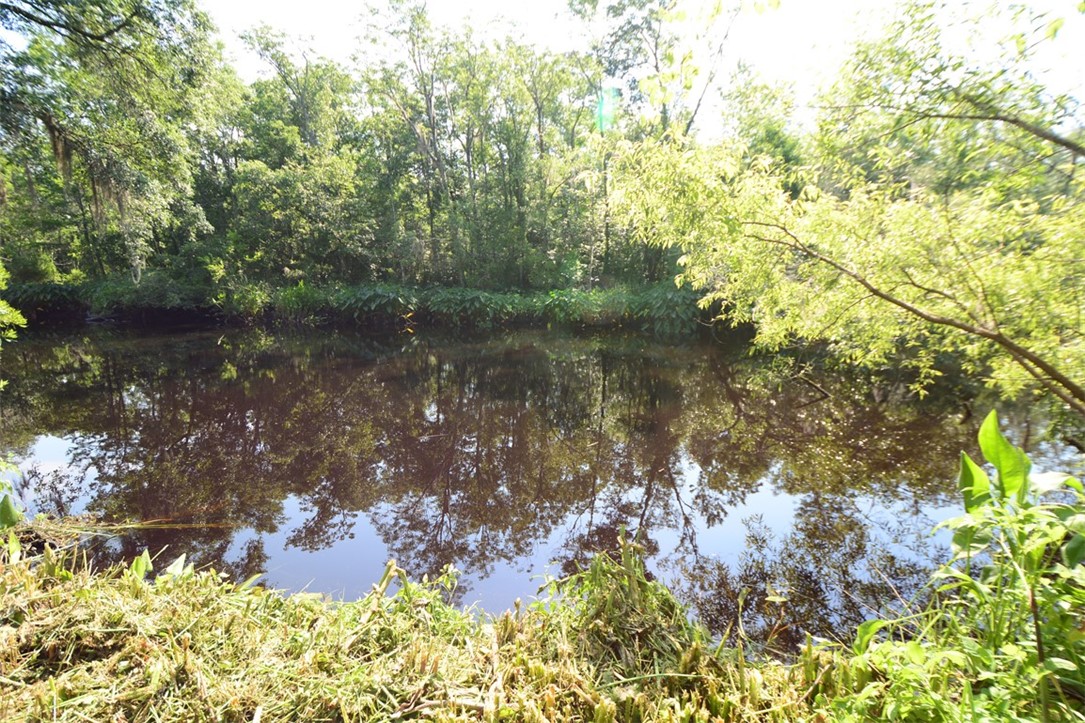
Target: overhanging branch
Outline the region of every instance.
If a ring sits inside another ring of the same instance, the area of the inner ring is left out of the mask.
[[[856,282],[876,297],[932,324],[953,328],[968,334],[989,340],[1007,352],[1014,361],[1040,382],[1042,386],[1068,404],[1077,413],[1085,417],[1085,389],[1040,356],[1004,335],[1001,330],[944,316],[919,307],[877,286],[867,278],[838,261],[815,250],[805,243],[790,230],[780,224],[763,222],[746,221],[743,225],[776,231],[782,235],[783,239],[754,233],[748,234],[750,238],[766,243],[788,247],[832,268]]]

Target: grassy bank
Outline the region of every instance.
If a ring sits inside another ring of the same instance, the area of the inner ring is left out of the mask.
[[[195,571],[179,560],[154,577],[147,554],[123,566],[93,572],[75,551],[30,553],[29,540],[55,536],[47,525],[18,523],[9,498],[0,505],[0,524],[10,527],[0,572],[0,714],[3,720],[521,720],[526,721],[1085,720],[1085,496],[1079,481],[1064,476],[1030,475],[1027,457],[1001,437],[992,415],[980,433],[981,448],[999,475],[995,478],[964,456],[959,480],[967,514],[946,524],[954,531],[955,557],[932,578],[927,605],[902,617],[865,622],[848,646],[810,641],[787,662],[764,657],[749,648],[739,630],[721,645],[696,624],[664,586],[647,578],[635,546],[624,543],[614,556],[601,554],[581,573],[550,585],[539,600],[494,617],[447,604],[455,575],[415,584],[393,562],[368,596],[356,602],[334,603],[312,594],[285,595],[250,584],[236,584],[211,571]]]
[[[219,288],[182,284],[159,274],[149,274],[137,285],[126,277],[67,284],[45,283],[14,285],[3,291],[3,298],[33,321],[82,320],[89,314],[105,318],[152,320],[170,316],[212,317],[239,323],[271,322],[311,325],[328,324],[391,327],[426,325],[486,328],[511,325],[559,325],[638,328],[661,335],[690,334],[704,314],[697,306],[698,295],[689,289],[678,289],[671,283],[642,287],[617,286],[605,289],[566,289],[526,292],[506,292],[457,287],[412,287],[389,284],[319,286],[302,283],[278,288],[262,284],[234,285]]]
[[[713,717],[789,720],[818,688],[802,669],[775,664],[743,668],[738,650],[716,649],[661,586],[647,581],[630,548],[619,561],[600,557],[586,574],[564,583],[553,597],[492,619],[451,607],[442,600],[454,577],[413,585],[393,564],[371,594],[358,602],[333,605],[313,595],[285,596],[256,587],[230,584],[215,574],[178,568],[148,583],[137,567],[95,573],[48,561],[34,567],[8,564],[3,573],[5,621],[0,646],[5,720],[370,720],[413,719],[620,720],[707,720]],[[395,594],[386,594],[389,583],[399,584]]]

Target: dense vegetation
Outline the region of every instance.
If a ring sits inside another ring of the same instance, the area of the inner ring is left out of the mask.
[[[881,41],[858,47],[837,84],[823,95],[817,127],[803,132],[791,120],[787,95],[744,76],[727,97],[724,139],[708,143],[695,133],[734,9],[690,20],[674,0],[570,0],[572,12],[601,31],[591,51],[559,53],[432,26],[423,4],[394,0],[373,12],[366,59],[345,68],[260,27],[246,35],[270,75],[247,85],[223,59],[210,22],[193,0],[0,1],[0,288],[26,314],[182,310],[294,321],[433,320],[486,325],[519,321],[633,323],[670,333],[693,325],[689,284],[732,323],[751,323],[763,349],[816,340],[849,364],[909,368],[919,390],[948,367],[960,368],[1009,395],[1041,395],[1072,426],[1085,418],[1085,183],[1079,170],[1085,151],[1078,99],[1050,88],[1036,68],[1064,22],[1016,4],[977,25],[975,43],[963,48],[942,4],[912,1]],[[903,619],[866,622],[849,650],[809,642],[796,663],[749,661],[743,648],[718,647],[642,569],[631,547],[554,587],[546,602],[483,622],[440,598],[452,577],[386,594],[396,567],[367,599],[341,606],[237,585],[179,563],[148,583],[149,557],[94,575],[70,553],[26,554],[13,499],[0,497],[0,526],[8,531],[0,572],[0,714],[7,718],[266,719],[399,717],[552,719],[1081,720],[1084,716],[1085,516],[1080,482],[1031,474],[1024,453],[1005,442],[989,418],[979,442],[997,478],[964,456],[959,480],[967,514],[951,523],[955,557],[933,578],[925,603]],[[0,301],[0,336],[23,320]]]
[[[26,49],[5,48],[2,58],[3,119],[4,256],[16,283],[111,279],[133,295],[144,285],[233,311],[246,312],[270,291],[288,286],[380,282],[499,289],[591,288],[601,283],[654,283],[674,277],[673,256],[632,239],[620,225],[607,219],[603,177],[608,134],[595,122],[595,103],[607,67],[592,54],[557,54],[509,41],[493,43],[432,26],[422,5],[396,2],[371,19],[371,60],[349,69],[292,45],[266,26],[249,32],[245,40],[271,70],[269,77],[245,86],[220,56],[207,18],[190,2],[172,0],[156,3],[104,0],[55,10],[61,18],[33,18],[34,2],[3,4],[0,22],[25,34]],[[629,19],[655,34],[651,42],[676,41],[657,20],[662,8],[640,2],[628,10]],[[620,71],[631,79],[645,64],[643,42],[630,30],[621,42],[629,46]],[[632,117],[608,136],[657,135],[663,130]],[[671,122],[693,117],[670,109]],[[93,19],[93,30],[69,31]]]

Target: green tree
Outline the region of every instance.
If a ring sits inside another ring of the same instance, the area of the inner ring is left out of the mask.
[[[132,0],[96,0],[84,3],[58,3],[25,0],[0,4],[0,26],[22,35],[26,46],[18,50],[6,44],[0,48],[0,147],[24,174],[24,191],[37,218],[27,233],[5,238],[5,246],[41,245],[43,233],[76,248],[87,269],[102,274],[115,269],[128,269],[137,283],[148,260],[168,236],[197,234],[208,229],[191,197],[186,130],[194,121],[193,95],[214,61],[215,51],[210,42],[211,24],[190,0],[139,2]],[[57,168],[47,173],[40,162],[44,148],[51,152]],[[59,187],[61,203],[52,190]],[[38,192],[51,185],[50,194]]]
[[[630,147],[622,162],[622,207],[648,240],[685,249],[683,278],[707,290],[707,299],[722,301],[733,321],[757,323],[759,344],[776,349],[796,339],[823,340],[849,361],[874,366],[901,364],[915,368],[920,386],[938,373],[939,356],[950,353],[1009,396],[1033,389],[1056,397],[1077,414],[1085,416],[1085,339],[1081,320],[1085,280],[1081,267],[1085,221],[1085,187],[1075,171],[1083,156],[1077,142],[1059,130],[1074,122],[1068,98],[1053,96],[1029,74],[1031,40],[1013,44],[993,69],[948,53],[932,5],[912,5],[883,42],[861,48],[836,90],[820,131],[822,155],[806,189],[796,198],[787,192],[788,178],[771,166],[743,167],[740,150],[722,147],[690,153],[671,144],[652,142]]]

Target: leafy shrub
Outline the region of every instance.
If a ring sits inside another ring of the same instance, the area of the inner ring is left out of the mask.
[[[296,286],[279,289],[271,301],[271,308],[277,317],[293,323],[318,323],[324,319],[324,315],[335,308],[335,292],[318,286],[307,285],[300,280]]]
[[[966,513],[942,524],[953,532],[953,558],[932,577],[933,603],[925,610],[900,620],[871,620],[860,627],[853,646],[854,658],[836,674],[837,700],[827,703],[835,720],[1085,720],[1085,532],[1085,490],[1077,479],[1059,474],[1031,475],[1029,459],[1001,435],[993,411],[983,423],[978,439],[985,458],[998,474],[993,481],[967,454],[962,454],[959,482]]]
[[[425,310],[436,320],[455,325],[470,325],[488,328],[511,319],[518,309],[519,295],[465,288],[433,288],[426,291],[422,298]]]
[[[551,323],[560,324],[575,323],[584,318],[587,305],[586,294],[573,289],[563,289],[549,292],[543,304],[543,310],[546,320]]]
[[[677,287],[673,284],[667,283],[652,287],[638,294],[634,302],[634,314],[641,322],[643,329],[659,336],[675,336],[691,334],[695,331],[699,313],[697,305],[698,294],[688,287]]]
[[[85,311],[82,288],[78,285],[53,282],[27,283],[13,285],[3,291],[2,299],[28,317],[33,318],[45,315],[55,315],[59,314],[80,315]]]
[[[24,247],[15,247],[6,262],[6,267],[13,281],[18,284],[40,284],[56,282],[60,278],[60,274],[51,255],[37,247]]]
[[[213,303],[224,315],[230,318],[252,321],[257,319],[269,309],[272,303],[272,294],[266,283],[253,283],[239,282],[235,281],[222,286],[214,296]]]
[[[87,283],[83,288],[85,298],[94,313],[105,314],[147,311],[198,311],[208,308],[208,289],[201,284],[177,280],[160,271],[144,273],[138,285],[128,276],[115,276]]]
[[[344,317],[360,322],[375,321],[380,317],[391,318],[401,318],[408,317],[416,310],[418,302],[416,293],[408,288],[389,284],[355,286],[344,289],[336,294],[333,301],[335,309]]]

